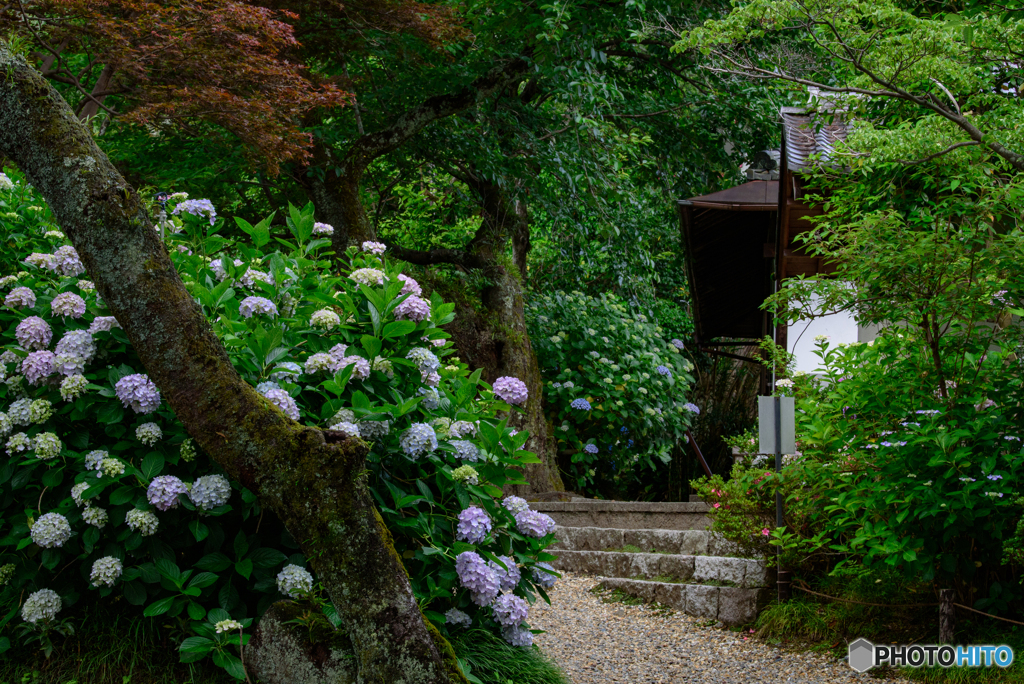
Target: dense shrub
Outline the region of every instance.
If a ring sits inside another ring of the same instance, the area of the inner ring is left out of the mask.
[[[644,315],[632,313],[619,298],[606,294],[597,299],[577,292],[536,296],[528,308],[528,324],[545,382],[546,415],[553,423],[560,452],[570,455],[572,485],[582,491],[599,481],[621,483],[635,479],[644,470],[650,470],[670,462],[672,450],[684,437],[686,428],[699,409],[686,401],[686,393],[693,380],[689,374],[693,365],[680,354],[683,342],[664,338],[662,330]]]
[[[209,457],[196,447],[147,377],[122,330],[98,296],[71,247],[58,235],[39,236],[52,227],[23,207],[31,192],[21,184],[0,194],[25,232],[9,232],[5,249],[22,263],[4,262],[0,286],[7,301],[0,314],[3,337],[0,432],[5,435],[6,452],[0,455],[0,620],[0,650],[10,647],[11,624],[23,643],[39,640],[49,649],[53,633],[71,629],[68,607],[117,597],[172,626],[186,663],[209,655],[236,677],[245,676],[234,647],[270,603],[285,596],[317,603],[334,619],[292,538],[253,493],[228,480]],[[236,219],[250,244],[220,237],[223,222],[208,202],[172,195],[161,230],[186,287],[209,318],[240,375],[287,415],[301,422],[347,432],[372,446],[367,464],[372,492],[402,556],[424,613],[445,633],[472,627],[492,630],[518,646],[531,643],[526,609],[555,577],[538,568],[554,522],[514,498],[498,501],[504,484],[522,481],[514,467],[538,460],[522,448],[528,436],[506,427],[509,403],[530,401],[514,378],[496,382],[494,391],[455,357],[441,327],[453,319],[453,305],[421,299],[419,285],[382,256],[383,244],[350,249],[339,264],[328,257],[330,227],[314,222],[311,208],[290,211],[287,235],[272,235],[269,218],[255,225]]]

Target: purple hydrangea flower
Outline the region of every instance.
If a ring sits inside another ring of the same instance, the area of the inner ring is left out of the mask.
[[[556,575],[543,571],[546,570],[554,571],[553,567],[547,563],[542,562],[536,564],[532,571],[532,573],[535,584],[545,589],[549,589],[554,586],[557,579]]]
[[[76,319],[81,317],[86,312],[86,305],[84,299],[75,293],[65,292],[56,296],[51,303],[51,310],[53,314],[64,317],[69,316]]]
[[[498,398],[507,403],[513,405],[519,405],[525,403],[528,397],[528,389],[525,383],[516,377],[504,376],[496,379],[493,385],[493,392]]]
[[[103,317],[96,317],[90,325],[88,332],[94,334],[98,332],[106,332],[114,328],[122,328],[114,316],[105,316]]]
[[[592,408],[590,404],[586,399],[582,398],[578,398],[573,400],[570,404],[571,408],[579,410],[584,410],[588,411]]]
[[[672,373],[670,369],[663,365],[659,365],[655,367],[657,373],[663,376],[671,377]]]
[[[188,490],[185,485],[179,478],[169,475],[155,477],[147,488],[147,501],[161,511],[165,511],[178,506],[178,495],[187,494]]]
[[[334,228],[330,225],[325,223],[319,222],[315,222],[313,228],[312,235],[318,235],[331,236],[334,232]]]
[[[503,499],[502,503],[503,507],[514,515],[529,510],[529,505],[527,501],[519,496],[509,495]]]
[[[386,251],[386,247],[383,243],[368,241],[364,241],[361,246],[363,251],[376,255],[382,254]]]
[[[345,356],[337,360],[337,371],[343,370],[349,366],[353,366],[351,375],[351,379],[358,380],[363,380],[369,377],[370,373],[370,364],[368,360],[358,356]]]
[[[429,303],[418,296],[410,295],[395,308],[394,312],[396,320],[403,320],[405,319],[417,322],[425,320],[429,317],[431,309]]]
[[[49,270],[58,271],[65,276],[72,277],[82,274],[86,270],[74,248],[66,245],[57,249],[50,260],[45,265]]]
[[[130,407],[137,413],[147,414],[153,412],[160,406],[161,398],[158,388],[145,374],[132,374],[119,379],[115,386],[116,395],[122,402],[125,407]]]
[[[536,511],[528,510],[519,513],[515,515],[516,525],[519,532],[530,537],[539,538],[543,537],[555,528],[555,521],[547,515]]]
[[[685,345],[681,339],[673,338],[670,343],[679,350],[683,350]]]
[[[283,389],[267,388],[262,392],[262,395],[281,410],[291,419],[297,421],[300,416],[298,407],[294,399]]]
[[[520,625],[526,620],[528,613],[528,605],[525,600],[513,594],[506,593],[498,597],[492,605],[495,621],[504,627],[514,627]]]
[[[80,330],[67,331],[57,344],[55,351],[57,356],[55,369],[63,375],[70,375],[84,371],[85,367],[95,356],[96,348],[92,336],[88,331]]]
[[[278,310],[276,305],[270,300],[264,297],[252,296],[248,296],[242,300],[239,306],[239,313],[246,318],[250,318],[254,315],[259,314],[274,316],[278,315]]]
[[[499,579],[501,591],[512,592],[518,584],[521,578],[521,571],[516,565],[514,560],[507,556],[501,555],[496,557],[503,562],[507,569],[504,569],[494,561],[488,561],[488,565],[493,569]]]
[[[511,645],[525,648],[529,648],[533,643],[533,633],[523,625],[520,624],[515,626],[502,628],[502,637]]]
[[[492,528],[491,519],[484,510],[476,506],[472,506],[463,510],[459,515],[456,538],[461,541],[465,541],[472,544],[480,544],[486,539]]]
[[[586,453],[591,454],[596,454],[599,452],[599,448],[593,444],[586,444],[583,449]]]
[[[489,605],[499,593],[500,583],[496,574],[477,553],[469,551],[458,554],[455,564],[460,583],[470,591],[473,602],[480,606]]]
[[[694,404],[689,402],[683,405],[683,409],[696,415],[700,415],[700,409]]]
[[[29,287],[16,287],[5,297],[4,305],[12,308],[25,307],[31,308],[35,306],[36,300],[36,295]]]
[[[49,344],[52,338],[52,329],[46,321],[37,316],[30,316],[21,321],[16,328],[15,335],[20,345],[27,350],[40,349],[45,349]]]
[[[216,212],[212,202],[208,199],[199,199],[193,200],[189,199],[181,202],[177,204],[172,212],[172,215],[179,215],[183,213],[187,213],[201,218],[208,217],[211,227],[215,222]]]
[[[33,385],[38,385],[43,379],[52,375],[55,371],[54,366],[54,362],[56,355],[52,352],[45,350],[30,352],[21,363],[21,371],[29,382]]]
[[[409,294],[418,297],[422,294],[422,290],[417,281],[403,274],[398,274],[397,278],[404,283],[403,284],[400,294],[404,295]]]

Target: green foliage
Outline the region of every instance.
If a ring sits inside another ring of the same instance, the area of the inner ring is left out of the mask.
[[[507,684],[511,682],[518,684],[568,684],[568,678],[555,664],[544,656],[536,646],[526,649],[511,646],[490,632],[474,628],[466,630],[452,641],[452,646],[463,667],[469,681],[475,684]]]
[[[0,396],[10,415],[0,423],[11,437],[0,461],[0,582],[0,649],[10,648],[15,637],[52,649],[55,633],[67,634],[85,609],[117,600],[138,618],[159,618],[179,644],[182,663],[209,657],[238,680],[246,676],[236,650],[248,640],[251,624],[284,591],[274,579],[284,565],[307,563],[275,515],[261,507],[254,493],[231,481],[220,501],[197,497],[198,477],[219,474],[216,464],[194,446],[168,406],[134,406],[118,397],[117,382],[143,369],[122,329],[91,328],[96,358],[57,356],[59,374],[51,367],[26,380],[26,350],[17,344],[16,325],[33,314],[53,330],[53,343],[72,331],[84,331],[109,312],[79,266],[57,265],[46,251],[30,263],[19,263],[38,243],[46,222],[34,219],[29,232],[9,235],[2,270],[26,269],[3,280],[3,288],[28,287],[37,296],[33,306],[5,306],[0,312],[5,348]],[[169,201],[170,219],[161,226],[177,269],[223,343],[236,370],[274,404],[302,423],[359,434],[371,447],[366,466],[371,491],[409,573],[415,595],[425,615],[447,634],[443,610],[456,606],[471,614],[476,628],[497,629],[488,609],[473,605],[454,568],[456,555],[473,550],[489,560],[502,553],[524,568],[516,592],[531,603],[544,594],[528,569],[553,557],[542,552],[552,537],[536,538],[520,532],[512,514],[496,500],[505,485],[523,483],[519,468],[538,459],[521,448],[529,436],[506,427],[511,407],[494,397],[489,386],[462,364],[442,361],[453,352],[441,327],[453,319],[453,307],[436,296],[422,304],[429,316],[403,312],[420,287],[384,258],[350,249],[337,276],[326,251],[329,241],[315,235],[312,207],[288,209],[286,233],[272,229],[269,217],[255,224],[236,218],[249,243],[222,237],[223,222],[178,195]],[[67,613],[32,624],[15,619],[27,595],[44,588],[56,591]],[[457,514],[472,505],[484,509],[494,525],[479,544],[456,539]],[[62,515],[72,528],[70,538],[43,549],[30,534],[46,512]],[[473,478],[452,473],[461,464],[448,427],[461,420],[461,438],[474,446]],[[115,558],[124,569],[108,583],[91,584],[90,570],[99,558]],[[60,316],[50,310],[58,292],[82,297],[85,313]],[[438,440],[418,454],[405,447],[402,436],[416,424]],[[156,534],[125,524],[133,510],[157,515]],[[193,483],[189,492],[158,499],[155,480]],[[78,395],[66,394],[61,375],[77,371],[84,376]],[[59,453],[49,457],[39,446],[42,432],[59,437]],[[24,206],[24,186],[0,195]],[[32,413],[11,410],[12,401],[33,400]],[[217,622],[234,619],[243,627],[217,633]],[[300,590],[292,596],[317,601],[333,616],[330,605]],[[155,441],[145,436],[144,423],[160,428]],[[101,450],[110,460],[98,467],[93,456]]]
[[[765,555],[771,563],[775,561],[775,554],[768,554],[768,541],[771,531],[775,529],[775,489],[781,481],[771,469],[747,468],[737,463],[732,469],[730,478],[726,481],[719,475],[701,478],[692,483],[700,498],[711,506],[709,513],[713,531],[741,547],[746,554],[757,556]]]
[[[653,470],[670,461],[673,448],[681,440],[693,414],[687,407],[686,393],[692,381],[692,365],[645,315],[632,313],[619,298],[609,294],[595,299],[578,292],[538,296],[528,308],[528,323],[544,379],[547,416],[556,426],[555,434],[560,452],[570,455],[573,486],[583,490],[600,480],[622,489],[646,469]],[[572,401],[584,399],[591,408],[573,408]]]

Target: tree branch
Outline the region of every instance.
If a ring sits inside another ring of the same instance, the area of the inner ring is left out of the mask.
[[[899,163],[909,166],[923,163],[951,152],[961,147],[979,145],[980,143],[976,141],[963,141],[951,145],[943,150],[919,159],[911,161],[905,160],[899,160]]]

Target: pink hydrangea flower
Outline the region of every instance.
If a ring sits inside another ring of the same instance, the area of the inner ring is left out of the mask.
[[[511,405],[519,405],[525,403],[528,397],[528,389],[525,383],[517,378],[508,376],[504,376],[496,379],[492,386],[494,394],[500,399]]]

